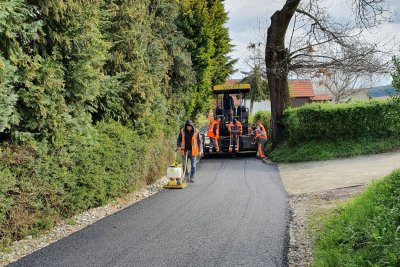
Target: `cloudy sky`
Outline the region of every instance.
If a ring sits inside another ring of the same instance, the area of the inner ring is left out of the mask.
[[[225,0],[226,9],[229,14],[229,18],[228,27],[230,31],[230,36],[235,47],[232,56],[239,59],[236,68],[243,71],[247,68],[244,62],[245,59],[248,55],[247,45],[251,42],[256,42],[260,40],[258,28],[261,23],[261,28],[267,29],[270,16],[277,10],[282,8],[284,0]],[[385,24],[379,29],[370,34],[372,39],[378,39],[387,38],[385,39],[397,38],[396,42],[399,43],[400,39],[400,0],[388,0],[394,10],[399,12],[393,17],[394,22],[389,24]],[[335,1],[323,0],[327,3],[329,3],[331,15],[337,17],[345,17],[349,15],[348,0],[337,0]],[[239,72],[233,75],[233,78],[241,78],[242,76]],[[331,4],[333,2],[336,4]]]

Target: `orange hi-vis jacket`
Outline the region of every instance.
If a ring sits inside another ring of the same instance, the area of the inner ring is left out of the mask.
[[[240,130],[241,133],[242,131],[242,125],[240,121],[236,121],[238,122],[235,124],[231,121],[228,125],[228,129],[230,133],[231,131],[231,127],[234,126],[238,126]]]
[[[261,123],[259,127],[262,132],[266,134],[266,132],[265,128]],[[267,136],[268,138],[268,135]]]
[[[219,139],[219,124],[218,120],[213,120],[215,121],[212,121],[209,127],[208,131],[207,136],[211,138]],[[216,133],[214,133],[214,129],[216,126]]]
[[[194,157],[199,155],[199,148],[197,140],[199,134],[199,130],[195,129],[194,128],[194,133],[191,141],[192,145],[192,156]],[[182,128],[181,131],[181,137],[182,135],[181,144],[181,155],[184,156],[185,144],[185,128]]]
[[[257,129],[255,131],[256,136],[258,139],[259,140],[268,138],[267,134],[261,130]]]

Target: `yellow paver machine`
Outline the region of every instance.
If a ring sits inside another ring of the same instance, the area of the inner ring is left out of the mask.
[[[215,96],[215,107],[213,111],[214,118],[221,118],[221,121],[219,125],[219,153],[230,153],[234,154],[240,152],[257,152],[257,145],[249,127],[249,110],[246,106],[246,95],[250,92],[251,88],[250,84],[225,84],[223,85],[217,85],[213,87],[213,92]],[[202,135],[204,156],[207,157],[208,155],[217,153],[215,147],[213,147],[211,139],[207,135],[207,129]],[[242,126],[241,133],[239,127],[230,124],[235,120],[240,122]]]

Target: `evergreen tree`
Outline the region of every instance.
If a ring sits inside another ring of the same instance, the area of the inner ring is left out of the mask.
[[[47,38],[41,54],[44,56],[50,56],[56,59],[57,63],[61,63],[64,71],[64,95],[66,102],[70,108],[70,112],[77,113],[87,110],[93,110],[93,104],[100,93],[101,83],[104,79],[103,68],[106,58],[109,44],[105,42],[99,29],[99,25],[101,21],[101,0],[80,1],[80,0],[63,1],[53,0],[46,1],[34,0],[28,0],[29,3],[38,7],[38,16],[44,23],[43,30]]]
[[[3,110],[8,115],[11,109],[10,103],[14,106],[12,109],[13,116],[10,117],[14,124],[8,124],[8,132],[18,139],[23,141],[27,138],[32,138],[32,132],[38,137],[50,137],[61,121],[59,114],[63,113],[63,100],[59,90],[64,86],[61,78],[62,74],[61,65],[54,67],[53,60],[50,56],[46,60],[38,53],[39,47],[45,45],[45,38],[42,28],[43,22],[37,17],[38,11],[36,6],[27,5],[24,1],[16,0],[9,0],[0,2],[0,10],[2,21],[0,28],[0,46],[4,60],[1,65],[3,70],[2,89],[7,97],[3,100],[3,104],[8,102],[8,107]],[[11,79],[5,78],[11,74]]]
[[[227,15],[224,10],[223,1],[219,0],[180,0],[181,8],[178,25],[180,29],[191,42],[189,49],[192,56],[193,68],[195,70],[197,83],[196,93],[193,98],[193,113],[197,113],[205,110],[208,106],[210,93],[213,82],[218,83],[225,81],[229,74],[233,72],[233,67],[234,61],[230,60],[227,54],[232,47],[229,43],[229,37],[227,34],[227,29],[223,26],[227,20]]]
[[[166,62],[168,62],[163,74],[164,76],[161,89],[167,100],[168,109],[167,112],[171,122],[175,120],[181,121],[190,107],[191,102],[189,101],[194,92],[195,86],[195,73],[192,68],[191,56],[187,49],[191,41],[184,37],[182,32],[178,31],[176,23],[179,13],[179,6],[177,2],[173,2],[166,0],[153,0],[151,6],[151,10],[153,17],[152,28],[157,38],[163,45],[163,49],[167,52],[168,56]]]
[[[213,41],[215,49],[214,53],[212,57],[212,68],[213,72],[212,77],[212,85],[220,84],[225,82],[227,77],[234,72],[234,65],[237,61],[237,59],[233,59],[228,55],[232,50],[234,45],[230,44],[229,32],[228,28],[224,25],[228,22],[228,15],[224,8],[223,0],[217,1],[213,0],[209,0],[209,6],[210,14],[212,22]]]
[[[17,95],[13,91],[12,83],[15,75],[16,68],[7,61],[2,57],[0,57],[0,134],[11,128],[13,124],[18,124],[18,117],[15,111],[15,106],[17,99]]]
[[[114,118],[125,122],[138,119],[149,114],[151,106],[158,94],[159,85],[157,81],[160,78],[154,79],[159,73],[157,69],[164,63],[162,59],[165,55],[159,46],[159,42],[153,43],[154,39],[152,35],[151,24],[149,17],[149,1],[131,0],[133,1],[111,1],[106,2],[105,8],[109,11],[109,21],[103,30],[107,39],[112,45],[109,51],[109,55],[105,68],[105,73],[113,79],[114,83],[113,87],[106,90],[102,95],[101,117],[110,116]]]
[[[252,70],[248,73],[246,73],[246,77],[241,81],[251,84],[251,88],[250,92],[247,96],[250,101],[250,115],[251,113],[252,115],[254,102],[261,101],[265,100],[269,98],[269,94],[267,81],[263,77],[262,72],[259,66],[260,65],[255,65]]]

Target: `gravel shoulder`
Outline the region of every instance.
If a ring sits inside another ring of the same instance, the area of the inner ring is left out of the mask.
[[[309,221],[310,217],[320,212],[325,212],[351,199],[364,190],[366,186],[374,180],[384,177],[394,170],[400,168],[400,151],[396,152],[325,161],[310,162],[289,164],[282,164],[278,167],[280,172],[281,178],[286,189],[290,196],[289,202],[292,214],[289,230],[290,235],[289,256],[289,266],[310,266],[312,262],[313,258],[311,247],[312,243],[312,232],[310,232]]]

